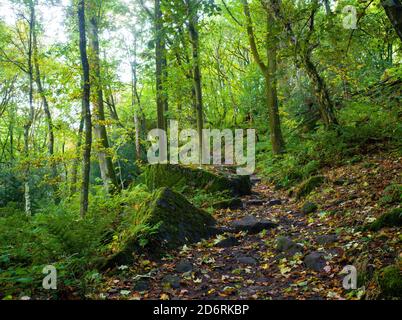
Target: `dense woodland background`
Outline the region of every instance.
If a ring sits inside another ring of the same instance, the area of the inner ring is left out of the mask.
[[[394,212],[392,235],[384,242],[393,244],[394,251],[384,259],[393,265],[400,252],[401,136],[402,66],[402,1],[358,0],[260,0],[134,0],[0,0],[0,298],[5,299],[33,296],[67,298],[66,293],[90,297],[104,282],[105,259],[132,240],[141,255],[160,225],[150,223],[147,207],[154,196],[143,173],[146,168],[147,132],[154,128],[167,129],[169,120],[178,120],[180,128],[257,129],[257,174],[267,186],[291,198],[297,191],[300,183],[340,167],[347,173],[372,165],[372,155],[380,154],[393,163],[392,174],[374,170],[375,179],[366,185],[382,187],[362,196],[363,202],[384,199],[373,207],[374,219],[388,209]],[[226,192],[215,192],[181,185],[176,190],[197,207],[201,207],[211,214],[215,213],[214,203],[230,198]],[[43,265],[57,265],[59,281],[58,290],[49,292],[41,289]],[[365,215],[358,223],[359,228],[368,224]],[[398,291],[390,295],[399,297],[401,287],[399,274]],[[357,217],[359,210],[351,208],[349,213]],[[228,290],[223,296],[235,295],[234,291]],[[348,298],[362,297],[359,292]]]

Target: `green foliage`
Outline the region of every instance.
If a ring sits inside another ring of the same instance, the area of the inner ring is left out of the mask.
[[[23,189],[21,180],[20,180],[9,166],[0,165],[0,207],[4,207],[10,202],[21,203],[23,198]]]
[[[384,189],[383,196],[380,198],[379,203],[381,205],[388,205],[398,203],[402,203],[402,185],[400,184],[391,184]]]
[[[294,134],[288,137],[287,153],[283,155],[274,157],[268,152],[258,152],[267,149],[267,142],[260,142],[257,146],[258,169],[279,187],[290,187],[311,175],[317,174],[322,167],[356,162],[361,160],[363,154],[383,148],[399,148],[401,141],[397,138],[402,136],[402,126],[396,110],[389,110],[370,103],[354,102],[346,105],[340,112],[339,116],[343,125],[335,130],[326,130],[320,128],[314,132],[299,134]]]
[[[323,176],[313,176],[308,179],[302,183],[298,186],[295,193],[296,199],[299,199],[306,196],[312,192],[313,190],[325,182],[325,177]]]
[[[391,265],[384,268],[379,272],[377,276],[377,280],[379,284],[382,291],[382,296],[389,298],[391,297],[400,298],[402,297],[402,277],[401,266],[397,264],[398,265]]]
[[[385,213],[378,218],[371,224],[370,224],[368,228],[373,231],[375,231],[379,230],[384,227],[395,227],[402,226],[402,208],[394,208]]]
[[[309,214],[315,212],[318,208],[317,204],[316,204],[312,202],[305,202],[302,207],[301,209],[302,213],[307,214]]]
[[[73,285],[85,292],[88,283],[96,280],[96,269],[101,265],[103,260],[112,250],[113,239],[121,233],[140,234],[145,238],[149,228],[142,224],[143,220],[136,219],[139,204],[146,202],[149,194],[144,186],[139,185],[128,189],[113,197],[109,196],[100,188],[91,195],[91,204],[88,212],[84,219],[80,217],[76,199],[67,200],[58,206],[50,205],[31,217],[26,216],[23,212],[17,211],[0,217],[0,231],[2,235],[0,239],[0,282],[3,289],[2,294],[12,294],[21,290],[25,293],[35,290],[40,291],[41,282],[44,276],[41,272],[43,267],[50,264],[54,265],[58,272],[58,279],[59,293],[66,286]],[[140,236],[137,241],[141,241]]]

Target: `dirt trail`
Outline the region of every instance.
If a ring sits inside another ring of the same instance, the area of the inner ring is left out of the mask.
[[[362,163],[330,170],[324,173],[329,180],[307,199],[318,203],[318,210],[311,214],[302,214],[300,208],[305,199],[298,202],[288,197],[287,193],[275,190],[273,186],[258,182],[254,187],[252,195],[242,198],[244,207],[237,210],[221,210],[215,213],[219,226],[229,226],[234,221],[250,216],[276,223],[277,227],[267,229],[260,232],[228,232],[200,243],[186,246],[168,255],[160,261],[154,261],[145,256],[139,257],[138,263],[133,266],[123,266],[114,274],[108,278],[97,298],[118,299],[337,299],[352,298],[342,287],[343,275],[339,274],[345,266],[353,263],[358,255],[368,250],[379,267],[400,253],[400,245],[388,247],[388,253],[381,249],[385,245],[375,236],[367,243],[367,235],[357,231],[351,227],[361,224],[370,216],[376,216],[383,210],[375,204],[380,196],[384,185],[394,180],[401,168],[400,160],[379,156],[369,157]],[[388,234],[385,230],[382,235],[393,237],[392,229]],[[381,259],[375,256],[382,250]],[[377,181],[381,176],[381,186]],[[357,295],[364,292],[357,290]]]

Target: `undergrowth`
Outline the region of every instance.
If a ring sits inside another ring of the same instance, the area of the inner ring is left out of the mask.
[[[101,276],[97,269],[105,257],[110,252],[113,240],[117,238],[116,232],[125,232],[137,236],[140,242],[146,239],[149,228],[137,214],[139,205],[147,200],[150,194],[144,186],[140,185],[124,190],[121,194],[114,196],[107,195],[101,188],[95,189],[91,196],[90,207],[86,216],[80,218],[77,196],[64,201],[58,206],[54,205],[43,208],[31,216],[27,216],[21,211],[12,206],[2,208],[0,218],[0,299],[5,299],[38,294],[54,296],[60,295],[70,287],[79,288],[78,292],[84,296],[88,288],[94,289],[101,280]],[[42,274],[42,270],[47,265],[53,265],[57,271],[57,290],[43,290],[42,281],[46,274]]]

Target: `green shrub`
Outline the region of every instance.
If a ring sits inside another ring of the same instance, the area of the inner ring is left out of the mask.
[[[393,227],[402,226],[402,208],[395,208],[391,210],[390,210],[382,215],[369,225],[368,228],[369,229],[373,231],[377,231],[384,227]]]
[[[402,271],[400,265],[391,265],[382,269],[378,274],[377,279],[379,284],[382,291],[382,295],[385,297],[389,297],[402,298]]]
[[[400,184],[392,184],[390,185],[384,189],[383,196],[380,198],[379,203],[381,205],[386,205],[398,203],[402,203],[402,185]]]
[[[73,285],[84,292],[90,282],[96,282],[96,270],[111,249],[111,244],[116,233],[129,229],[131,233],[139,232],[144,238],[147,228],[141,221],[134,218],[141,203],[145,203],[149,194],[145,186],[136,186],[123,191],[120,195],[112,196],[105,193],[102,187],[96,188],[90,197],[90,206],[88,212],[84,218],[80,218],[77,197],[67,200],[58,205],[49,205],[30,217],[20,211],[0,217],[0,286],[3,294],[11,294],[24,293],[41,290],[41,282],[44,276],[42,272],[43,267],[50,264],[56,267],[58,274],[58,287],[61,291],[63,287]]]
[[[306,196],[312,192],[313,190],[325,182],[325,177],[323,176],[313,176],[308,179],[299,185],[295,193],[296,198],[299,199]]]

